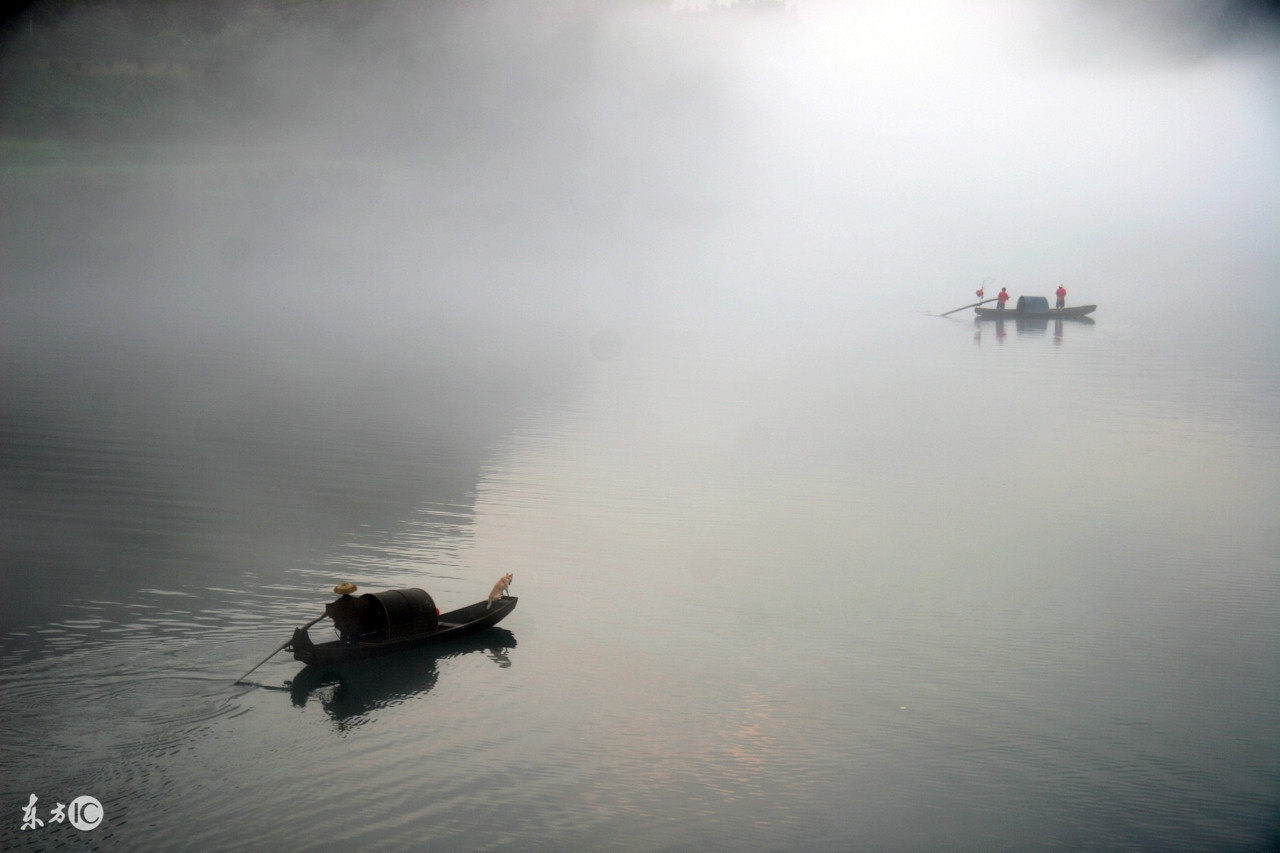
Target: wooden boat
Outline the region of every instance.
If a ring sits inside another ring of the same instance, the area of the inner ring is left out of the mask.
[[[1080,319],[1096,310],[1097,305],[1083,305],[1060,308],[1049,308],[1047,298],[1019,296],[1015,309],[997,309],[978,307],[974,309],[978,319]]]
[[[429,595],[421,589],[402,589],[363,595],[356,599],[347,594],[326,606],[326,613],[333,619],[341,634],[340,639],[318,643],[311,640],[306,627],[296,629],[287,645],[295,659],[309,665],[321,666],[365,659],[390,653],[444,643],[475,634],[499,623],[516,607],[518,597],[506,596],[480,602],[443,614],[439,613]]]
[[[1015,310],[1004,310],[976,307],[975,312],[979,319],[1081,319],[1096,310],[1096,305],[1069,306],[1061,309],[1048,309],[1042,312],[1019,312]]]

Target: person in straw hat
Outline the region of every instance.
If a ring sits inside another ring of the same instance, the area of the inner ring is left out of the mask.
[[[353,597],[358,588],[355,584],[345,581],[333,587],[333,592],[341,597],[325,605],[326,613],[332,620],[339,633],[341,641],[347,645],[354,645],[359,635],[365,632],[364,627],[366,605],[364,601]]]

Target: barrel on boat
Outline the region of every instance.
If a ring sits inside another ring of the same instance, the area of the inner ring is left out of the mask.
[[[437,630],[438,611],[430,595],[420,588],[406,588],[366,594],[355,597],[346,595],[326,605],[326,611],[344,638],[359,638],[376,642],[399,639]]]
[[[362,595],[361,599],[370,600],[370,616],[379,632],[385,631],[389,641],[437,630],[438,611],[430,595],[422,589],[406,588]]]

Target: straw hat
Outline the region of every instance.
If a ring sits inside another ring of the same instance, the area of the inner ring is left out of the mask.
[[[355,584],[348,582],[343,582],[333,588],[333,593],[341,595],[348,595],[357,591],[357,587]]]

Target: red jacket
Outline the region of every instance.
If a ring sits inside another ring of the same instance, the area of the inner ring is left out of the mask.
[[[1060,285],[1056,292],[1056,296],[1060,299],[1064,298],[1066,294],[1066,290],[1065,287]]]
[[[1009,299],[1009,295],[1003,289],[998,295],[997,299],[999,305],[1003,305]]]

